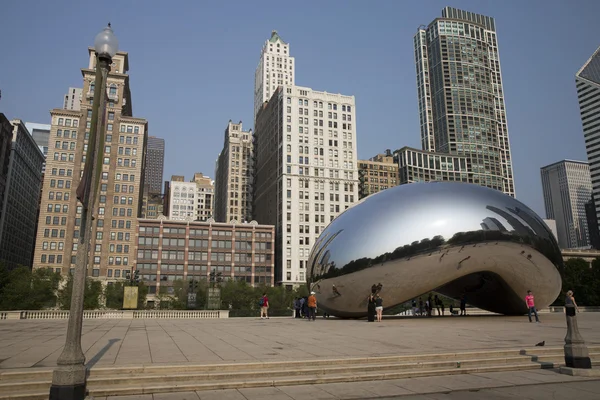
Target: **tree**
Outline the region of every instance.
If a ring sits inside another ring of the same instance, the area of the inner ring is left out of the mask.
[[[573,258],[565,261],[565,266],[562,272],[563,292],[557,301],[560,305],[564,304],[564,294],[569,290],[573,290],[578,305],[593,306],[600,305],[600,259],[594,260],[591,268],[588,262],[581,258]]]
[[[100,296],[102,293],[102,286],[101,282],[87,278],[85,283],[84,298],[84,309],[88,310],[100,308]],[[58,303],[61,309],[65,310],[69,310],[71,305],[71,297],[73,285],[73,276],[69,274],[65,283],[62,288],[58,292]]]
[[[0,266],[0,309],[7,310],[28,310],[43,309],[56,306],[56,291],[58,287],[61,276],[50,269],[37,269],[33,271],[26,267],[18,267],[8,272],[3,266]]]
[[[147,295],[148,295],[149,289],[144,283],[140,281],[138,284],[138,309],[141,309],[145,307]]]
[[[123,283],[119,282],[115,282],[115,283],[107,285],[104,291],[104,295],[105,299],[106,307],[110,309],[122,309],[123,303],[124,292],[124,288]]]

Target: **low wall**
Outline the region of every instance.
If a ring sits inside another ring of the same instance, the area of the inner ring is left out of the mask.
[[[85,310],[83,318],[86,319],[208,319],[229,318],[229,310]],[[32,310],[30,311],[0,311],[0,320],[29,319],[68,319],[70,311],[66,310]]]

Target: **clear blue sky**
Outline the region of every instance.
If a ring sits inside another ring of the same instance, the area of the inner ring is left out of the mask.
[[[412,38],[418,26],[432,21],[446,4],[496,18],[517,194],[517,198],[544,216],[539,167],[565,158],[586,160],[573,75],[600,45],[600,0],[565,1],[545,0],[414,1],[402,0],[372,1],[344,0],[291,2],[255,1],[116,1],[112,2],[4,0],[1,5],[0,44],[0,113],[32,122],[49,123],[49,109],[60,107],[68,86],[82,87],[80,68],[87,66],[87,47],[93,44],[94,37],[110,20],[123,50],[129,52],[133,115],[149,119],[149,133],[166,139],[164,180],[177,173],[189,179],[196,170],[214,178],[214,162],[223,144],[223,133],[229,119],[244,122],[244,128],[252,128],[254,73],[263,44],[274,28],[291,46],[291,54],[296,58],[296,84],[316,89],[356,96],[359,158],[367,158],[385,150],[408,146],[419,147],[419,132]]]

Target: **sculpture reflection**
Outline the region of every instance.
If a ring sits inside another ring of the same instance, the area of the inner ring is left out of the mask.
[[[562,259],[558,245],[551,231],[535,213],[517,200],[498,191],[477,185],[452,182],[430,182],[398,186],[372,195],[347,210],[335,219],[322,233],[315,244],[309,260],[309,280],[317,294],[320,307],[330,314],[342,317],[360,317],[366,314],[366,298],[374,286],[380,285],[388,307],[410,300],[430,291],[434,291],[457,300],[465,293],[469,304],[490,311],[506,314],[524,314],[527,310],[523,299],[527,290],[534,290],[538,307],[545,307],[552,303],[560,292],[561,280],[558,268],[562,267]]]

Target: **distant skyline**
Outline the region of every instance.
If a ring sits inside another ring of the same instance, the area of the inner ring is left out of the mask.
[[[87,66],[87,47],[92,45],[94,37],[110,20],[119,40],[120,50],[129,52],[133,114],[149,120],[149,134],[166,139],[164,179],[201,172],[214,179],[214,168],[228,121],[243,121],[245,129],[252,128],[254,74],[262,46],[274,29],[290,46],[290,53],[296,60],[296,84],[317,90],[356,96],[358,156],[362,159],[405,146],[420,148],[420,138],[413,39],[418,27],[440,16],[443,7],[450,6],[493,17],[496,21],[517,198],[545,218],[539,167],[565,159],[587,161],[575,87],[575,74],[600,45],[600,25],[596,23],[600,2],[589,0],[569,3],[565,1],[440,1],[414,2],[389,0],[369,2],[335,0],[328,2],[305,1],[301,6],[283,3],[275,7],[268,1],[232,1],[216,3],[141,2],[127,1],[95,7],[90,3],[71,1],[40,2],[31,0],[4,1],[0,40],[4,61],[0,66],[0,113],[29,122],[50,123],[49,109],[61,108],[67,88],[81,86],[81,68]]]

